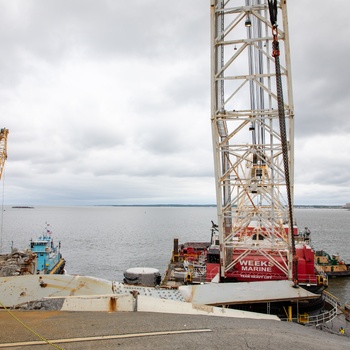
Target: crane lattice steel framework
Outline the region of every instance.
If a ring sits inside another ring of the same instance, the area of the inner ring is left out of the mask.
[[[276,86],[275,59],[273,53],[273,29],[270,22],[269,5],[267,0],[211,0],[211,84],[212,108],[211,115],[217,202],[220,250],[221,277],[225,277],[228,272],[233,270],[239,261],[253,252],[267,259],[285,273],[285,278],[292,279],[293,241],[292,233],[287,196],[287,185],[290,189],[293,198],[293,105],[286,0],[276,1],[279,22],[275,35],[280,45],[280,63],[284,102],[283,106],[285,114],[289,172],[290,178],[286,179],[283,161],[283,149],[279,122],[278,93]]]
[[[0,131],[0,181],[2,178],[2,176],[6,159],[7,159],[7,139],[9,131],[8,129],[2,128]]]

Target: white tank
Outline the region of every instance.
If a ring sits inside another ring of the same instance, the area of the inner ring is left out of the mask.
[[[153,286],[159,285],[161,281],[161,276],[158,270],[154,268],[140,267],[134,267],[136,268],[131,268],[125,271],[124,274],[124,283],[130,285]]]

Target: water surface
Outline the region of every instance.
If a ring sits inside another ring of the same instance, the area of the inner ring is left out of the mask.
[[[2,252],[9,252],[12,240],[15,247],[22,248],[27,247],[31,238],[36,238],[44,231],[46,222],[50,223],[54,239],[62,241],[62,252],[67,262],[66,267],[68,273],[88,275],[113,280],[121,281],[125,270],[131,267],[153,267],[159,269],[160,273],[164,273],[171,255],[174,238],[179,238],[179,242],[190,241],[209,241],[210,237],[211,220],[216,221],[216,208],[212,207],[37,207],[33,209],[18,209],[7,207],[3,214],[2,241]],[[345,261],[350,262],[350,211],[339,209],[296,209],[295,215],[299,228],[309,227],[312,232],[312,244],[316,250],[324,249],[331,254],[338,253]],[[335,294],[342,302],[346,301],[350,302],[350,278],[330,280],[329,292]]]

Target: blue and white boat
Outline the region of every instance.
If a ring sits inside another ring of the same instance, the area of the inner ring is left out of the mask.
[[[55,245],[52,237],[52,233],[48,224],[47,223],[45,231],[38,239],[30,241],[30,251],[36,255],[36,274],[63,274],[64,272],[65,261],[62,257],[60,250],[62,244]]]
[[[35,240],[31,239],[29,247],[24,250],[18,250],[12,246],[10,254],[0,254],[0,277],[29,275],[46,274],[64,274],[65,260],[64,260],[60,251],[61,244],[55,245],[52,237],[52,233],[48,224],[46,224],[45,232],[40,237]]]

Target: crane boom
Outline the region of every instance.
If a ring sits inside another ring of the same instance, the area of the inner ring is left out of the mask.
[[[296,288],[300,286],[318,294],[327,286],[327,276],[315,270],[315,253],[310,244],[309,232],[298,233],[293,214],[293,165],[294,113],[291,76],[286,0],[210,0],[211,10],[211,118],[218,224],[212,223],[210,242],[184,242],[179,250],[178,239],[174,240],[174,250],[172,259],[163,282],[170,287],[185,283],[222,282],[239,282],[240,289],[245,290],[244,282],[289,281],[284,285]],[[256,293],[265,298],[267,289],[284,283],[258,283]],[[255,303],[258,299],[255,293],[251,300]],[[282,300],[290,300],[286,293]],[[281,23],[277,23],[277,18],[282,18]],[[266,307],[270,311],[270,302]]]
[[[7,139],[9,132],[9,130],[5,128],[2,128],[0,131],[0,181],[2,178],[2,176],[6,159],[7,159]]]
[[[257,275],[256,271],[262,271],[259,264],[270,266],[268,277],[262,273],[258,278],[265,279],[292,279],[293,243],[292,245],[294,227],[289,210],[293,210],[293,164],[294,112],[292,90],[286,0],[275,2],[277,11],[282,19],[275,39],[272,33],[273,27],[269,19],[269,0],[211,0],[211,84],[212,108],[211,115],[219,231],[221,278],[230,276],[234,279],[254,279]],[[275,58],[272,52],[274,40],[278,39],[280,52],[279,63],[281,84],[276,86]],[[284,143],[279,124],[279,118],[282,107],[285,120],[286,140]],[[244,268],[243,264],[257,264],[250,274],[241,272]],[[282,88],[286,93],[281,105],[280,93],[277,88]],[[287,159],[289,175],[285,175],[284,159]]]

